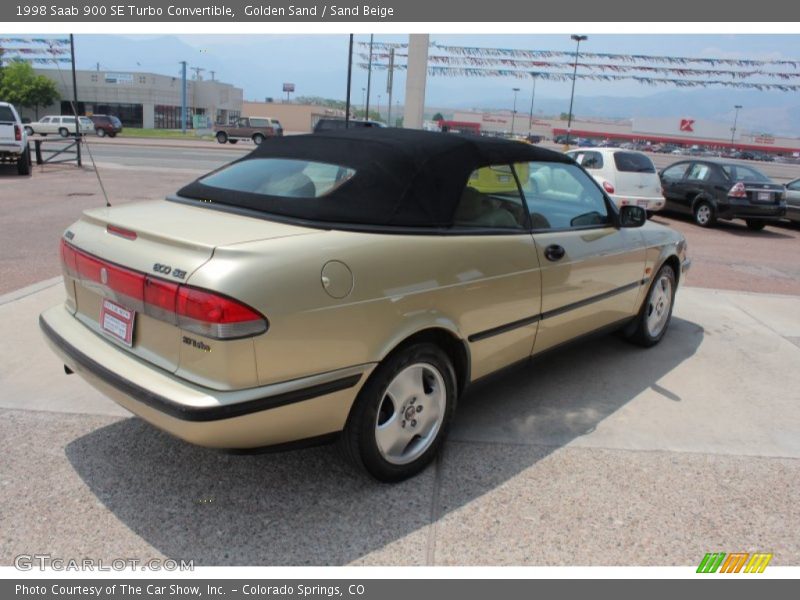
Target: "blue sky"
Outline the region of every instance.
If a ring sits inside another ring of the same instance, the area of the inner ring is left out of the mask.
[[[283,82],[295,82],[298,94],[343,98],[346,69],[347,35],[254,35],[102,36],[85,35],[76,37],[78,63],[80,68],[92,68],[98,61],[104,70],[148,70],[172,74],[178,71],[178,60],[188,60],[190,65],[216,70],[216,78],[242,86],[248,99],[280,96]],[[754,59],[800,59],[800,36],[776,35],[650,35],[593,35],[581,45],[586,51]],[[476,102],[499,100],[521,82],[511,79],[471,79],[438,77],[429,78],[427,100],[432,105],[446,105],[455,99],[474,98]],[[574,50],[574,43],[565,35],[432,35],[431,40],[448,44],[533,49]],[[600,83],[579,81],[578,93],[585,95],[628,96],[646,96],[669,88],[644,86],[633,82]],[[540,81],[536,92],[544,97],[560,98],[569,96],[569,83]],[[353,98],[360,102],[361,88],[366,86],[366,71],[355,69],[353,83]],[[385,73],[373,73],[375,97],[385,89]],[[398,73],[395,98],[402,101],[404,76]],[[378,35],[375,39],[383,41],[406,41],[406,36]],[[367,41],[369,36],[358,35],[356,41]]]

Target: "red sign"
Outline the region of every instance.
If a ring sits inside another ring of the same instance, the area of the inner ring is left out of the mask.
[[[100,324],[103,332],[118,340],[128,346],[132,346],[132,338],[134,325],[135,311],[126,308],[108,299],[103,299],[100,318]]]
[[[694,132],[693,126],[696,120],[693,119],[680,119],[680,131],[690,132]]]

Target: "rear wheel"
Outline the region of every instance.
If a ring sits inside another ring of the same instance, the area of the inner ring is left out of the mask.
[[[257,133],[252,136],[252,140],[256,145],[260,145],[263,142],[265,138],[263,134]]]
[[[116,137],[117,133],[112,131],[108,133],[108,136],[112,138]]]
[[[224,144],[228,141],[228,137],[226,133],[224,132],[218,132],[216,135],[216,139],[220,144]]]
[[[17,161],[17,170],[19,175],[30,175],[31,171],[31,165],[30,154],[29,149],[26,148],[19,157]]]
[[[68,129],[61,127],[63,128],[59,128],[58,132],[61,137],[64,138],[68,137],[69,136],[69,132]]]
[[[693,209],[694,220],[696,224],[702,227],[711,227],[716,221],[716,213],[711,203],[705,200],[698,201]]]
[[[675,273],[671,266],[665,264],[658,272],[652,283],[645,301],[635,322],[634,328],[627,336],[629,340],[642,346],[649,347],[658,343],[664,335],[669,325],[671,318],[676,288],[676,280]]]
[[[378,366],[360,392],[343,431],[340,444],[345,455],[349,460],[377,479],[385,482],[400,481],[416,474],[431,462],[440,447],[455,408],[457,392],[455,373],[451,361],[441,349],[432,344],[424,343],[410,346],[390,356]]]
[[[766,225],[765,221],[761,221],[748,219],[746,223],[748,229],[754,231],[759,231],[764,229]]]

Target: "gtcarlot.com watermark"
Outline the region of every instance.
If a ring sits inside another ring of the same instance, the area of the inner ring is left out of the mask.
[[[123,571],[130,570],[153,571],[194,571],[194,560],[173,559],[169,558],[161,559],[114,558],[110,559],[58,557],[50,554],[23,554],[15,556],[14,565],[17,570],[24,571],[38,570],[69,571]]]

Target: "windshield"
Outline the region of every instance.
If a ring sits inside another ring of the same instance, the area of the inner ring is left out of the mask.
[[[269,196],[275,196],[287,198],[318,198],[326,195],[353,177],[355,170],[338,165],[294,159],[262,158],[241,161],[225,167],[201,179],[200,183],[210,187]]]

